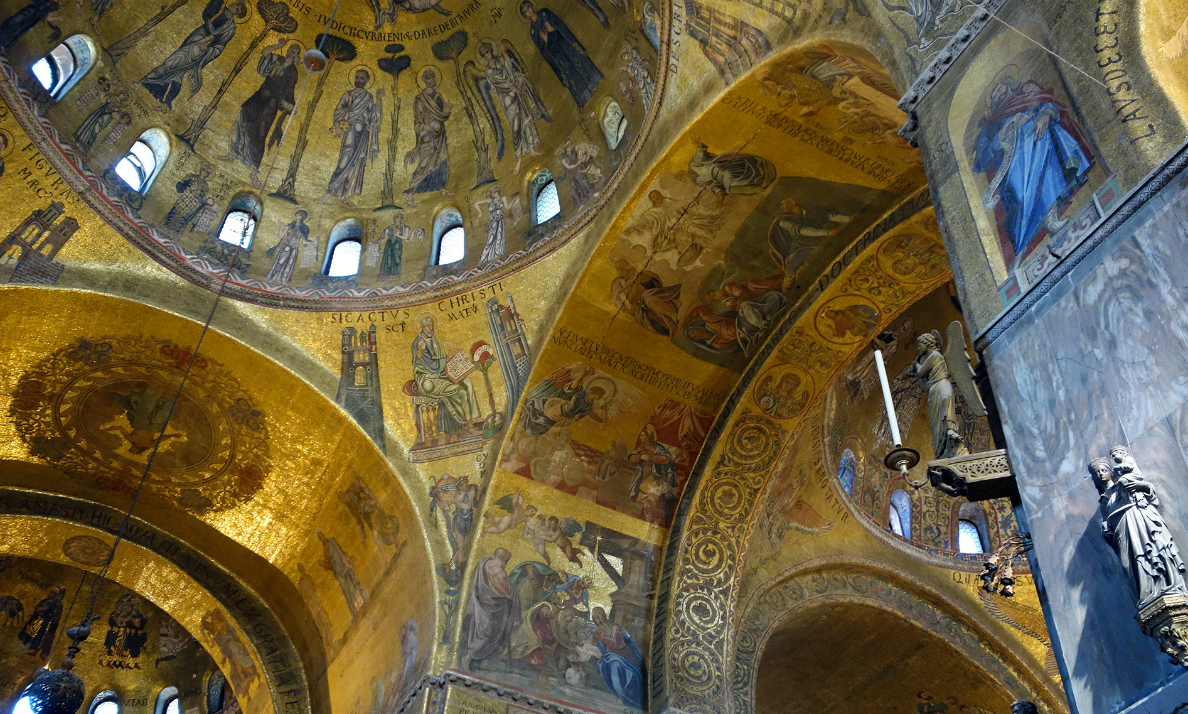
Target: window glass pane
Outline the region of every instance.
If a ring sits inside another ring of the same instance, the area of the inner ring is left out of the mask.
[[[903,528],[899,516],[898,512],[895,506],[891,505],[888,512],[889,516],[889,526],[890,530],[900,536],[904,536]]]
[[[57,94],[61,88],[65,86],[73,75],[75,70],[75,61],[72,51],[64,44],[60,44],[51,52],[50,57],[54,62],[58,71],[55,83],[50,93]]]
[[[140,164],[143,168],[146,178],[154,172],[156,165],[156,158],[152,150],[147,144],[139,140],[130,148],[130,153],[135,156],[140,160]]]
[[[118,162],[115,169],[115,173],[131,188],[135,191],[140,191],[143,186],[145,177],[142,173],[138,163],[131,156],[127,156]]]
[[[462,226],[455,226],[447,231],[442,235],[439,247],[437,264],[444,265],[453,263],[464,258],[465,251],[464,238],[465,233]]]
[[[334,246],[330,263],[327,273],[328,277],[343,277],[352,276],[358,274],[361,251],[361,242],[351,240],[340,242]]]
[[[41,58],[34,63],[31,69],[34,76],[43,87],[43,88],[50,91],[54,84],[54,70],[46,58]],[[26,702],[26,697],[21,699]]]
[[[546,222],[560,213],[560,206],[557,188],[555,182],[551,181],[541,189],[536,198],[536,206],[535,215],[537,224]]]
[[[96,705],[93,711],[93,714],[119,714],[119,710],[120,708],[117,702],[113,700],[107,700]]]
[[[962,553],[982,553],[983,551],[980,534],[977,527],[972,521],[961,519],[958,524],[959,529],[958,534],[958,550]]]
[[[236,245],[242,248],[247,248],[251,241],[256,223],[252,216],[242,211],[233,211],[226,216],[218,236],[219,240]]]
[[[169,701],[165,709],[165,714],[180,714],[179,700],[175,697]]]
[[[893,492],[890,499],[892,508],[897,512],[902,531],[901,535],[907,538],[911,538],[911,503],[910,498],[904,490],[900,489]]]

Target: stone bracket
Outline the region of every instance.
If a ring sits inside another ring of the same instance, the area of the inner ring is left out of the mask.
[[[997,498],[1010,498],[1013,504],[1019,504],[1017,485],[1006,450],[1000,449],[927,462],[927,470],[931,484],[936,488],[951,496],[963,496],[972,502],[982,501]]]
[[[1139,611],[1138,618],[1145,634],[1157,640],[1162,651],[1168,655],[1172,664],[1188,667],[1188,596],[1181,593],[1168,593],[1157,598]]]

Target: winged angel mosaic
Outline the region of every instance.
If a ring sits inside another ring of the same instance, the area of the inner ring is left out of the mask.
[[[974,382],[961,323],[954,320],[946,329],[947,346],[937,329],[917,336],[917,357],[894,378],[890,387],[901,433],[907,434],[915,419],[922,397],[926,397],[927,410],[935,460],[970,454],[969,444],[982,444],[990,441],[988,426],[984,418],[986,411]],[[875,435],[886,443],[891,443],[890,425],[884,412],[873,428]]]
[[[496,44],[493,40],[481,40],[477,50],[482,70],[472,61],[467,61],[464,67],[464,75],[482,102],[496,138],[496,159],[501,160],[504,154],[506,138],[495,102],[501,107],[508,127],[516,159],[513,173],[518,174],[523,156],[540,156],[539,145],[541,141],[536,124],[537,119],[552,123],[552,118],[527,74],[527,64],[509,40],[503,39]]]

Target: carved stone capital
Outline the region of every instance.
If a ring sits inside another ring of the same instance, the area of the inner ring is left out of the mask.
[[[1167,654],[1172,664],[1188,667],[1188,595],[1180,593],[1170,593],[1157,598],[1139,611],[1138,617],[1144,633],[1158,641],[1163,652]]]
[[[950,458],[927,461],[927,468],[930,482],[936,489],[953,496],[964,496],[970,501],[980,501],[1004,497],[1017,501],[1017,488],[1006,450],[995,450]]]

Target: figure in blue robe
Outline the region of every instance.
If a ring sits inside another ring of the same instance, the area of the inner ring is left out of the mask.
[[[1053,235],[1067,224],[1068,218],[1060,219],[1058,215],[1084,181],[1093,162],[1088,144],[1066,108],[1056,103],[1053,92],[1030,80],[1021,84],[1014,77],[1004,77],[991,91],[989,113],[979,120],[979,131],[974,153],[973,171],[986,174],[989,184],[982,200],[986,210],[995,210],[1001,203],[1003,226],[1016,258],[1022,255],[1027,245],[1042,226]]]
[[[559,80],[569,91],[580,110],[590,100],[603,78],[602,73],[589,57],[585,49],[557,14],[547,8],[537,9],[531,0],[523,0],[519,7],[521,15],[529,21],[532,40]]]
[[[630,635],[619,625],[609,622],[605,612],[600,606],[593,609],[593,620],[597,628],[591,636],[602,654],[597,663],[597,669],[606,686],[626,705],[643,709],[646,705],[644,666],[642,654]]]

